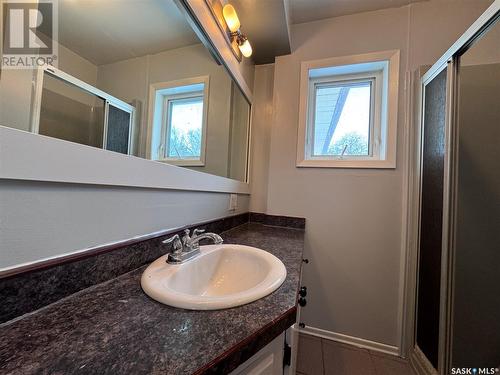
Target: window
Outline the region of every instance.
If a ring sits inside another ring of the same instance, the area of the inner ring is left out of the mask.
[[[302,167],[390,168],[395,168],[395,136],[397,117],[397,97],[399,52],[387,52],[308,62],[302,62],[299,132],[297,154],[297,166]]]
[[[374,80],[361,80],[359,81],[331,82],[319,83],[314,85],[314,96],[315,100],[312,123],[312,156],[368,156],[373,150],[371,143],[373,137],[370,137],[371,121],[373,117],[373,108],[372,103]]]
[[[165,145],[165,158],[182,159],[200,159],[201,155],[202,133],[203,111],[203,96],[193,96],[195,97],[166,99],[165,107],[166,113],[164,117],[166,121],[165,127],[166,131],[164,143]]]
[[[149,138],[150,145],[151,159],[182,166],[203,166],[205,161],[205,145],[208,87],[208,77],[204,76],[177,81],[155,84],[150,87],[150,114],[152,111],[152,121],[150,125],[151,133]]]

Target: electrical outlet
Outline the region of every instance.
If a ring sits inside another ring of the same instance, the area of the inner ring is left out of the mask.
[[[235,211],[237,208],[237,203],[238,195],[236,194],[230,194],[229,209],[229,211]]]

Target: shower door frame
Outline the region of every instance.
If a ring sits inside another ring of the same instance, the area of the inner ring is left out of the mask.
[[[111,105],[130,114],[127,155],[131,155],[133,148],[132,139],[133,124],[135,124],[136,111],[135,107],[97,88],[63,71],[51,66],[47,66],[34,70],[33,75],[33,85],[30,126],[31,133],[39,134],[39,126],[41,109],[43,85],[45,73],[49,74],[92,95],[104,100],[104,113],[103,134],[102,149],[106,150],[108,125],[108,116],[109,106]]]
[[[458,102],[458,78],[459,58],[500,16],[500,0],[496,0],[421,78],[419,88],[419,118],[416,122],[417,126],[415,141],[416,145],[418,165],[414,165],[415,184],[418,188],[417,198],[418,214],[417,225],[413,229],[416,240],[417,257],[412,266],[414,273],[418,278],[418,265],[420,242],[420,224],[422,169],[423,125],[425,102],[425,88],[442,70],[447,69],[446,93],[445,128],[444,180],[443,185],[443,215],[440,300],[438,358],[438,369],[429,368],[430,363],[419,348],[416,342],[416,331],[418,300],[415,300],[415,309],[412,316],[414,329],[412,338],[413,344],[410,356],[412,360],[423,374],[430,374],[435,373],[444,375],[451,364],[451,344],[452,332],[454,263],[455,255],[454,251],[455,245],[457,176],[458,132],[457,124]],[[417,298],[417,281],[412,279],[409,288]],[[409,196],[416,195],[409,190]]]

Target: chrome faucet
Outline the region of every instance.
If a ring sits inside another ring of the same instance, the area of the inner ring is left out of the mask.
[[[216,244],[222,244],[223,240],[220,236],[214,233],[203,233],[205,230],[198,229],[194,229],[192,237],[190,234],[190,230],[186,229],[182,238],[177,234],[163,241],[162,244],[172,244],[171,250],[167,257],[167,263],[172,264],[180,264],[196,256],[200,253],[200,248],[199,241],[206,239],[211,239]]]

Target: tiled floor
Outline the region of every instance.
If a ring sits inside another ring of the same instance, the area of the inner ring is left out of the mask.
[[[299,343],[297,365],[297,374],[306,375],[415,375],[408,362],[400,358],[328,340],[308,335],[300,334]]]

